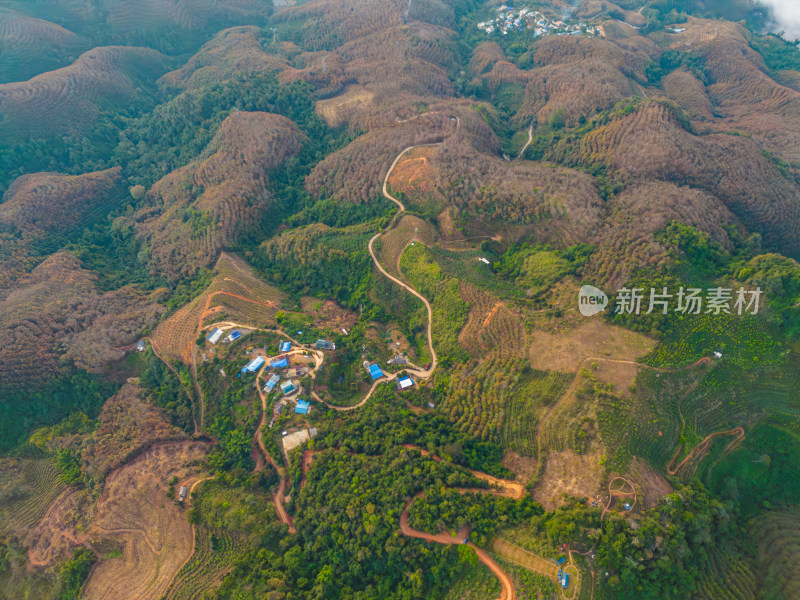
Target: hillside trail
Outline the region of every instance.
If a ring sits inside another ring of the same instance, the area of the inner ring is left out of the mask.
[[[537,426],[536,438],[537,454],[536,477],[540,476],[543,465],[541,438],[544,425],[553,412],[567,399],[572,395],[579,382],[579,376],[582,369],[584,369],[586,364],[592,362],[603,362],[615,364],[621,364],[634,365],[638,367],[659,373],[675,373],[685,370],[690,370],[702,365],[711,363],[712,359],[708,356],[704,356],[690,365],[679,368],[665,368],[655,367],[632,360],[620,359],[612,359],[605,357],[588,357],[583,360],[577,370],[572,383],[562,396],[549,408],[542,418]]]
[[[529,145],[533,142],[533,123],[531,123],[528,132],[528,140],[520,151],[517,158],[519,159],[522,158]]]
[[[727,454],[745,438],[745,429],[740,426],[729,430],[715,432],[708,435],[696,446],[690,451],[687,455],[677,466],[673,466],[683,448],[683,444],[680,445],[667,466],[667,473],[672,476],[676,475],[679,471],[691,461],[702,459],[708,453],[710,445],[714,438],[721,436],[735,436],[733,440],[724,448],[723,452]]]
[[[400,518],[400,532],[405,536],[439,544],[463,545],[468,538],[469,531],[467,527],[460,529],[455,537],[445,534],[434,535],[414,529],[408,525],[409,510],[414,501],[424,496],[425,492],[420,492],[406,502]],[[497,577],[501,585],[501,593],[497,600],[515,600],[516,596],[514,586],[509,576],[491,557],[488,553],[467,540],[466,544],[476,553],[478,559],[489,568],[492,573]],[[478,489],[459,489],[458,491],[469,492],[490,493],[490,490]]]
[[[152,349],[156,357],[160,359],[174,374],[177,378],[188,397],[192,405],[192,413],[194,432],[194,436],[199,435],[200,429],[196,415],[196,408],[193,395],[190,391],[186,389],[178,372],[164,357],[160,352],[154,339],[146,336],[145,340],[149,341]],[[195,375],[194,379],[196,384],[198,383]]]
[[[633,501],[629,510],[632,510],[637,501],[637,495],[634,483],[630,480],[622,476],[617,476],[609,481],[608,486],[609,500],[601,515],[601,522],[610,510],[615,498],[614,493],[621,497],[633,496]],[[623,492],[619,490],[612,490],[613,482],[620,480],[628,484],[631,488],[632,492]]]

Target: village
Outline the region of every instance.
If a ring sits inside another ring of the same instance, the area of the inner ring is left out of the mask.
[[[350,408],[331,405],[313,389],[317,374],[324,369],[325,353],[336,352],[336,342],[320,338],[310,345],[301,344],[280,332],[285,339],[278,344],[278,354],[270,355],[266,348],[247,346],[243,352],[251,359],[240,370],[236,377],[254,377],[253,384],[261,399],[267,421],[266,427],[271,430],[281,418],[293,415],[305,417],[311,413],[313,406],[312,402],[324,404],[329,408],[337,410]],[[362,364],[364,371],[364,380],[371,386],[365,397],[367,400],[379,384],[394,380],[399,391],[407,390],[416,383],[406,371],[387,373],[379,365],[377,361],[364,360]],[[302,419],[303,427],[297,419],[285,418],[281,436],[283,451],[286,456],[293,450],[315,436],[318,431]],[[233,345],[255,330],[235,328],[229,325],[220,324],[210,328],[204,340],[212,349],[219,344]],[[402,353],[394,352],[392,358],[386,361],[387,367],[401,368],[411,362]],[[223,377],[228,376],[223,367],[218,374]],[[349,332],[343,328],[342,333],[346,336]]]
[[[510,32],[531,30],[534,38],[550,34],[559,35],[586,35],[593,36],[599,34],[599,29],[584,22],[575,22],[569,23],[559,19],[554,20],[544,15],[535,9],[528,7],[517,9],[504,4],[497,9],[497,17],[477,24],[477,28],[490,35],[496,33],[506,35]]]

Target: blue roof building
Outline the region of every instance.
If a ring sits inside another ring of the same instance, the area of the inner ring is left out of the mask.
[[[300,399],[298,402],[294,412],[298,414],[308,414],[310,407],[310,401]]]
[[[275,360],[270,363],[270,368],[283,368],[288,367],[288,361],[286,357],[282,357],[280,358]]]
[[[384,374],[380,368],[377,364],[373,364],[369,366],[369,372],[373,380],[376,380],[383,376]]]
[[[238,340],[243,335],[238,330],[234,330],[228,335],[227,339],[231,342]]]
[[[291,347],[291,343],[289,341],[285,341],[280,344],[279,349],[280,352],[287,352],[289,351]]]
[[[265,358],[258,356],[247,364],[241,371],[243,373],[247,372],[252,373],[256,372],[265,362]]]
[[[268,392],[273,390],[275,386],[280,380],[280,376],[276,374],[271,377],[267,382],[263,390],[264,392]]]
[[[289,394],[294,391],[296,389],[293,383],[292,382],[287,380],[283,383],[282,383],[280,387],[283,394]]]

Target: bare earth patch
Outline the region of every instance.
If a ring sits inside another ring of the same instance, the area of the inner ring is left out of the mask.
[[[515,474],[517,480],[524,482],[529,482],[536,472],[536,460],[530,457],[522,456],[513,451],[507,451],[504,456],[501,464]]]
[[[98,501],[94,522],[89,534],[89,544],[93,546],[115,545],[122,548],[122,557],[100,560],[92,571],[82,597],[86,600],[129,600],[161,597],[174,577],[193,552],[193,533],[184,510],[166,496],[168,481],[175,475],[178,479],[176,491],[183,485],[190,487],[200,476],[198,467],[188,465],[193,461],[205,457],[209,444],[200,442],[171,442],[155,446],[130,463],[113,472],[107,479],[105,487]]]
[[[540,484],[535,487],[533,498],[548,510],[552,510],[560,504],[561,494],[565,493],[576,496],[596,497],[600,489],[600,452],[596,451],[588,454],[580,455],[570,450],[549,453],[545,463],[545,475]]]
[[[589,320],[568,331],[555,333],[543,331],[532,331],[528,354],[533,368],[543,370],[554,370],[570,373],[576,372],[586,358],[593,357],[633,361],[649,352],[655,345],[655,341],[643,335],[615,326],[607,324],[595,316],[595,320]]]
[[[631,463],[630,473],[631,478],[641,487],[642,498],[641,499],[646,507],[651,508],[656,506],[661,498],[672,492],[673,488],[665,478],[651,469],[644,461],[638,458],[634,458]]]

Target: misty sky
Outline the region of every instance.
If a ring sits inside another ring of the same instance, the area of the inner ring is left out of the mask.
[[[772,8],[774,17],[777,22],[777,29],[785,31],[787,39],[795,39],[800,38],[800,0],[762,0],[762,2]]]

